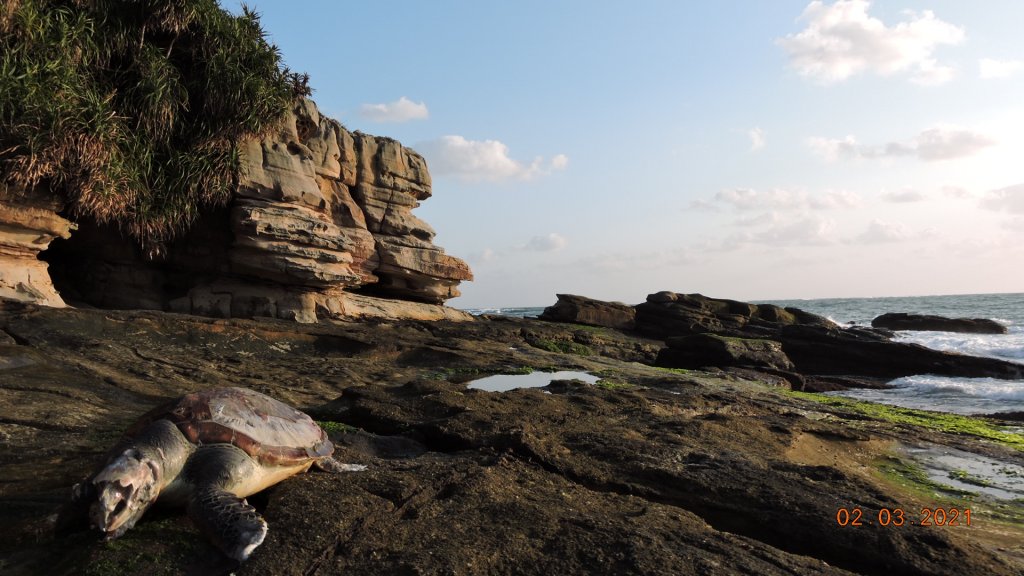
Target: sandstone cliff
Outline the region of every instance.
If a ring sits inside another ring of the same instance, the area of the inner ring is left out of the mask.
[[[260,140],[251,139],[240,144],[241,167],[236,192],[228,207],[208,213],[158,261],[147,261],[116,229],[85,220],[74,235],[59,206],[25,200],[0,206],[0,296],[55,306],[64,305],[59,293],[75,302],[107,308],[149,308],[222,317],[273,317],[308,322],[324,318],[383,316],[427,319],[468,318],[465,314],[439,305],[459,294],[457,284],[473,277],[467,264],[433,244],[434,230],[411,211],[431,195],[431,178],[423,157],[391,139],[348,131],[337,122],[320,114],[312,100],[302,100],[286,115],[279,128]],[[49,241],[58,237],[70,239],[47,250]],[[36,256],[50,263],[53,283],[45,265]]]

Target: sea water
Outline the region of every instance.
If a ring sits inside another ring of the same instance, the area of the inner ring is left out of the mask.
[[[774,300],[765,302],[787,307],[794,307],[829,318],[841,325],[870,325],[872,319],[884,313],[895,312],[936,315],[953,318],[986,318],[995,320],[1007,326],[1009,332],[1003,335],[969,334],[944,332],[898,331],[896,341],[915,343],[935,349],[996,358],[1024,364],[1024,294],[984,294],[944,296],[820,299],[808,300]],[[986,378],[976,379],[918,375],[894,380],[889,390],[852,390],[839,393],[846,396],[909,407],[967,414],[1024,411],[1024,382]],[[521,317],[535,317],[542,313],[544,307],[520,307],[469,310],[475,314],[487,313]]]
[[[896,341],[914,343],[938,350],[995,358],[1024,364],[1024,294],[984,294],[972,295],[772,301],[777,305],[794,307],[827,317],[842,325],[870,325],[871,319],[888,312],[937,315],[952,318],[983,318],[995,320],[1008,327],[1008,333],[998,335],[924,331],[897,331]],[[929,375],[916,375],[890,381],[893,388],[886,390],[850,390],[837,393],[844,396],[907,407],[965,414],[977,414],[1024,411],[1024,381],[1003,380],[988,378],[959,378]]]

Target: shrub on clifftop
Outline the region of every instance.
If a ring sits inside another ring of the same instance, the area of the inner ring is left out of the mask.
[[[256,14],[245,8],[241,16],[232,15],[210,0],[0,0],[0,198],[16,189],[45,189],[67,202],[73,214],[93,216],[99,222],[112,222],[137,240],[150,256],[159,253],[164,243],[193,222],[203,208],[229,200],[237,171],[237,143],[240,138],[264,132],[280,118],[293,98],[308,94],[307,78],[283,69],[278,49],[267,42]]]

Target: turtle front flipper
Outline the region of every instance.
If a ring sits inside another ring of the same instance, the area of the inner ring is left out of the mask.
[[[252,551],[262,543],[267,533],[267,523],[246,501],[223,489],[208,487],[195,492],[188,508],[189,515],[202,531],[228,556],[238,561],[244,561],[251,555]]]
[[[228,556],[239,561],[244,561],[263,541],[267,533],[267,524],[251,505],[236,494],[240,486],[260,474],[260,468],[244,451],[232,445],[217,444],[200,447],[189,461],[183,473],[185,481],[192,485],[192,489],[188,504],[188,514],[201,530]]]

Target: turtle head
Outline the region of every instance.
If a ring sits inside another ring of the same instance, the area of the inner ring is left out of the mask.
[[[91,526],[103,532],[106,539],[117,538],[133,526],[156,499],[159,493],[160,464],[132,447],[118,455],[91,480],[95,496],[89,512]]]

